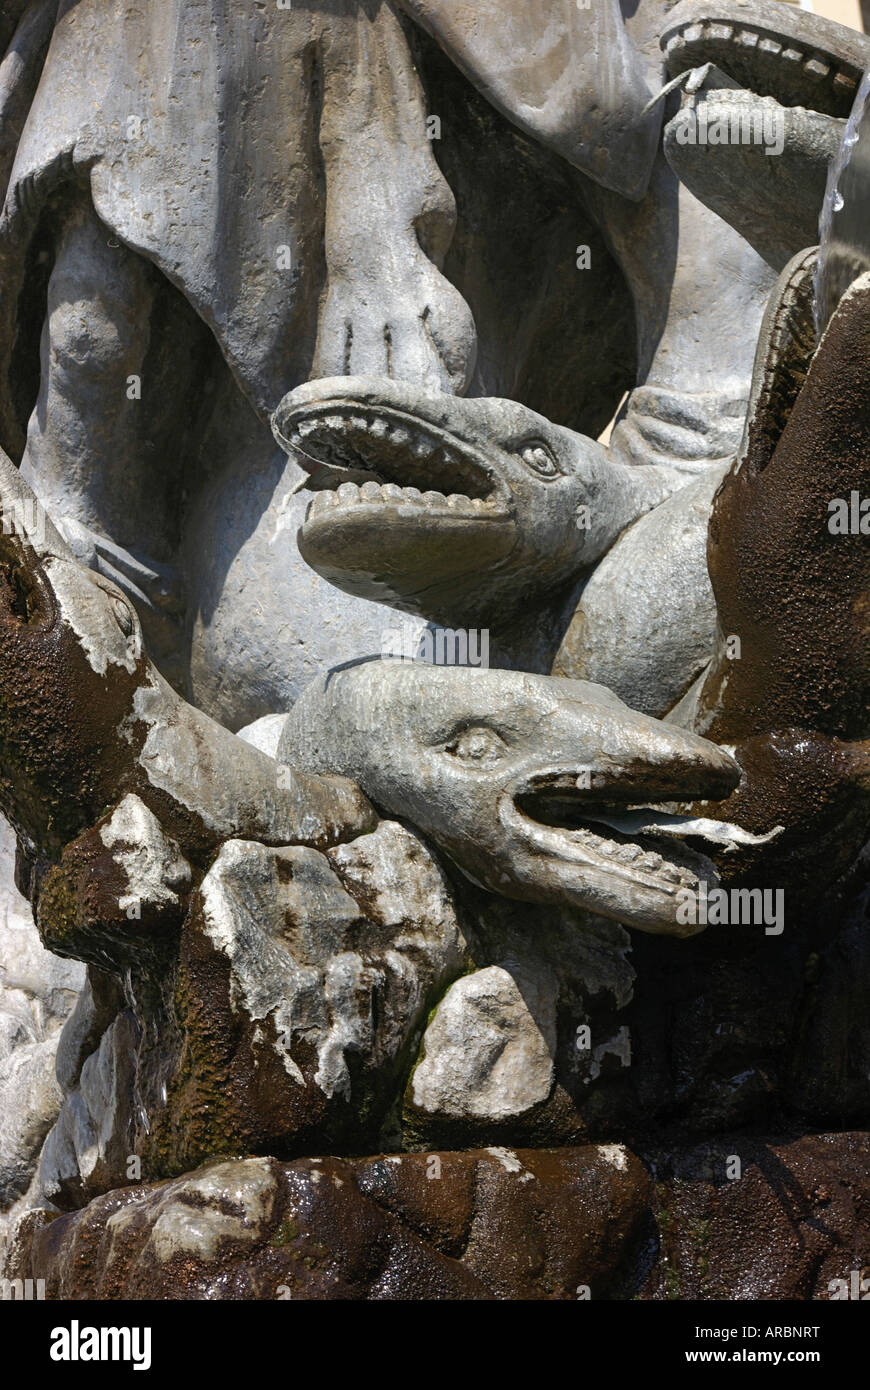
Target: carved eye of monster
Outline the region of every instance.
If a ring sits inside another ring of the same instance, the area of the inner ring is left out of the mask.
[[[519,456],[529,469],[540,477],[549,479],[561,476],[561,471],[552,453],[546,444],[538,440],[528,443],[520,449]]]
[[[459,760],[481,766],[487,766],[501,759],[508,750],[508,745],[495,731],[486,726],[466,728],[445,746],[445,751]]]

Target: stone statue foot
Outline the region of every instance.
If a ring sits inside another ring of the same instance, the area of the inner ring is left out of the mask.
[[[326,26],[320,47],[324,87],[319,135],[326,189],[325,252],[328,284],[320,316],[312,377],[359,374],[392,376],[426,388],[464,392],[474,370],[476,335],[472,314],[460,293],[444,278],[440,269],[454,234],[456,211],[453,195],[433,155],[424,95],[400,22],[386,5],[370,18],[353,7]]]
[[[367,269],[365,257],[355,248],[340,259],[346,270],[331,268],[311,375],[314,380],[342,373],[354,376],[386,376],[427,389],[462,394],[468,385],[474,368],[476,337],[473,320],[464,299],[423,252],[413,230],[385,230],[370,237],[378,256]],[[383,246],[389,240],[390,274],[384,276]]]

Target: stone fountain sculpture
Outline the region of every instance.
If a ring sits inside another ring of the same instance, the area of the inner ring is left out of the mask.
[[[0,22],[0,183],[0,806],[16,842],[15,891],[27,898],[45,957],[10,938],[4,1016],[32,1012],[4,1035],[12,1074],[39,1077],[32,1105],[3,1131],[4,1277],[46,1280],[49,1298],[820,1298],[870,1256],[859,1218],[870,1144],[870,948],[866,918],[866,849],[870,828],[870,573],[861,499],[870,496],[870,281],[857,260],[817,323],[815,234],[829,159],[840,150],[870,44],[847,29],[764,1],[718,6],[540,4],[354,0],[247,14],[204,0],[147,6],[30,0]],[[692,143],[684,131],[748,113],[783,143]],[[471,662],[412,661],[417,639],[477,637]],[[408,623],[412,651],[395,656],[395,628]],[[606,444],[597,438],[629,392]]]

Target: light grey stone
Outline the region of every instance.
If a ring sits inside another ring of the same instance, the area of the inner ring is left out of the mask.
[[[556,1046],[556,981],[546,974],[514,976],[502,967],[492,966],[461,978],[450,987],[424,1035],[422,1057],[412,1076],[410,1094],[413,1105],[428,1112],[459,1119],[484,1117],[499,1122],[525,1113],[548,1100],[554,1077],[553,1059]]]
[[[454,631],[485,632],[492,664],[595,681],[608,686],[634,708],[661,717],[677,702],[712,656],[716,636],[716,612],[706,561],[706,534],[712,501],[727,466],[711,463],[695,481],[668,464],[630,465],[598,443],[555,425],[514,401],[437,396],[399,382],[343,379],[308,383],[285,398],[273,418],[276,435],[292,454],[304,448],[314,493],[299,534],[300,551],[317,572],[352,595],[388,603]],[[736,451],[743,414],[730,417],[727,444]],[[387,549],[389,566],[378,559]]]
[[[321,12],[271,6],[241,26],[210,0],[178,0],[141,14],[123,0],[85,1],[41,23],[25,16],[11,57],[7,91],[0,82],[0,126],[18,136],[3,213],[0,437],[53,513],[94,568],[121,585],[137,605],[153,656],[164,675],[232,727],[291,702],[314,672],[370,646],[382,626],[375,612],[329,591],[302,563],[293,543],[297,506],[287,496],[295,478],[268,438],[267,415],[288,386],[316,373],[389,371],[451,391],[465,387],[475,366],[475,326],[464,297],[440,272],[456,220],[454,200],[426,134],[426,101],[401,23],[387,3],[364,8],[349,0]],[[39,399],[27,424],[9,379],[17,340],[16,303],[30,276],[30,250],[44,202],[59,197],[58,236],[49,278]],[[240,107],[236,91],[255,69],[262,84],[258,101]],[[256,601],[264,568],[274,576],[268,612]],[[148,74],[143,77],[139,54],[149,52]]]
[[[776,271],[781,270],[794,253],[818,240],[818,217],[824,197],[829,162],[838,151],[846,121],[822,113],[784,107],[769,97],[760,97],[751,92],[710,90],[689,99],[666,127],[664,148],[669,162],[686,186],[741,233]],[[758,130],[762,136],[757,140],[734,138],[717,144],[701,142],[697,134],[733,128],[736,132]]]
[[[43,1146],[38,1170],[41,1199],[63,1207],[82,1205],[100,1192],[127,1181],[128,1160],[135,1156],[135,1106],[136,1051],[140,1032],[130,1011],[121,1012],[107,1029],[96,1051],[85,1059],[76,1086],[65,1099],[57,1120]]]
[[[288,1075],[301,1087],[311,1080],[325,1097],[361,1103],[352,1086],[349,1057],[359,1057],[368,1071],[391,1071],[417,1029],[428,1002],[461,967],[465,945],[441,874],[412,834],[392,822],[382,822],[374,833],[344,847],[334,859],[301,847],[272,850],[246,842],[229,842],[222,849],[200,888],[202,930],[218,953],[230,963],[230,1002],[265,1044],[268,1036]],[[349,889],[363,890],[369,903],[366,921]],[[295,1060],[300,1044],[317,1058],[311,1065]],[[365,940],[357,946],[365,924]]]
[[[269,756],[277,759],[278,747],[286,718],[286,714],[271,714],[263,717],[238,731],[238,736]]]
[[[662,718],[707,666],[716,641],[716,607],[707,569],[707,530],[712,500],[726,470],[712,467],[705,476],[686,486],[631,526],[591,574],[553,663],[553,674],[588,680],[609,687],[632,708]]]
[[[509,899],[578,907],[648,931],[682,934],[679,893],[700,881],[717,882],[712,863],[695,853],[641,837],[639,843],[605,834],[595,804],[628,797],[635,803],[683,801],[719,795],[735,784],[740,774],[727,753],[697,737],[629,710],[609,691],[596,685],[526,674],[375,660],[330,673],[310,686],[285,723],[278,755],[290,765],[313,771],[337,768],[354,778],[385,813],[402,816],[428,837],[475,883]]]
[[[263,422],[284,392],[312,376],[386,373],[423,389],[462,392],[473,378],[476,333],[466,301],[480,290],[470,257],[482,232],[467,227],[449,277],[444,272],[456,221],[455,199],[435,159],[426,95],[410,38],[387,3],[364,9],[348,0],[321,12],[261,10],[250,29],[231,24],[214,0],[176,0],[147,15],[82,0],[56,17],[47,54],[43,30],[25,43],[7,103],[19,135],[3,216],[4,306],[0,331],[0,436],[72,540],[79,556],[123,588],[138,608],[156,666],[206,710],[232,729],[288,705],[317,672],[376,648],[384,627],[374,609],[336,594],[307,571],[291,540],[305,504],[289,495],[296,476],[271,450]],[[538,143],[542,186],[558,154],[578,219],[596,224],[602,260],[576,310],[590,320],[611,316],[614,257],[633,301],[637,331],[637,392],[612,436],[614,454],[627,462],[660,463],[688,476],[734,451],[749,378],[752,338],[772,276],[746,243],[680,186],[657,146],[662,109],[645,105],[656,83],[664,5],[645,2],[627,17],[613,0],[584,11],[568,0],[550,0],[531,25],[523,4],[449,5],[415,2],[404,6],[492,104]],[[59,197],[57,255],[50,271],[39,397],[25,433],[13,364],[18,297],[29,292],[32,248],[42,209]],[[512,394],[535,393],[538,364],[526,337],[499,324],[495,335],[510,346],[502,372],[484,372],[475,384],[515,378]],[[257,71],[267,96],[240,111],[235,96],[240,74]],[[531,333],[540,314],[540,287],[531,276],[522,298]],[[508,653],[509,665],[527,665],[528,640]],[[316,91],[307,57],[316,51],[322,90]],[[145,382],[145,398],[129,398],[129,381]],[[233,122],[233,141],[220,139],[222,120]],[[138,70],[140,51],[150,52],[148,76]]]
[[[191,1177],[171,1187],[157,1205],[156,1219],[150,1232],[146,1248],[161,1263],[178,1254],[191,1255],[199,1260],[214,1259],[222,1242],[253,1244],[261,1238],[262,1228],[270,1223],[279,1188],[267,1159],[250,1159],[239,1163],[218,1164],[199,1177]],[[111,1220],[120,1230],[129,1219],[129,1212],[122,1208]]]
[[[533,11],[519,0],[469,0],[458,4],[448,0],[399,0],[403,7],[437,38],[448,54],[509,118],[534,138],[543,140],[593,179],[633,199],[644,193],[656,149],[659,124],[655,113],[646,109],[649,94],[643,60],[626,29],[623,14],[616,0],[606,0],[584,14],[573,0],[543,0]]]
[[[731,1078],[716,1013],[742,1018],[742,959],[649,941],[632,949],[626,928],[683,939],[705,926],[680,910],[729,874],[694,844],[766,872],[792,825],[835,876],[853,873],[866,839],[867,766],[862,554],[843,546],[840,590],[792,518],[824,511],[825,450],[847,458],[863,427],[862,351],[824,395],[818,387],[861,324],[867,282],[854,285],[813,361],[806,260],[791,266],[762,316],[776,269],[814,230],[824,172],[869,46],[812,15],[724,0],[718,15],[660,0],[540,0],[336,0],[328,6],[257,6],[244,26],[223,2],[13,1],[1,19],[0,126],[0,445],[0,732],[1,790],[44,941],[89,961],[88,982],[56,1042],[74,990],[24,943],[0,989],[0,1196],[23,1218],[41,1203],[72,1207],[138,1179],[140,1154],[168,1179],[220,1151],[256,1156],[175,1181],[140,1208],[119,1198],[101,1234],[131,1246],[150,1222],[144,1253],[153,1265],[218,1264],[280,1220],[272,1153],[491,1142],[489,1155],[518,1189],[539,1179],[511,1143],[561,1144],[624,1124],[740,1124],[760,1067]],[[433,624],[476,643],[456,668],[381,659],[393,620],[384,605]],[[803,1005],[816,938],[798,921],[799,938],[746,1007],[760,1036],[783,998]],[[684,131],[726,119],[756,120],[780,142],[692,143]],[[831,856],[812,819],[852,794]],[[789,653],[800,650],[823,690],[809,717]],[[795,469],[803,488],[783,488],[766,532],[759,497],[782,480],[772,463]],[[510,209],[492,215],[515,166],[520,187],[514,255]],[[752,660],[730,667],[728,615],[736,613]],[[627,1152],[612,1144],[595,1161],[628,1174]],[[592,438],[629,390],[606,444]]]
[[[119,898],[118,906],[123,912],[132,907],[153,906],[158,909],[179,905],[181,893],[191,885],[191,867],[180,853],[176,844],[164,835],[156,818],[138,796],[129,793],[119,804],[100,831],[100,839],[127,876],[128,892]]]
[[[664,464],[639,468],[626,464],[597,442],[555,425],[515,401],[437,396],[400,381],[343,379],[312,382],[285,397],[274,416],[275,436],[311,471],[314,493],[299,535],[301,553],[317,572],[353,595],[390,604],[445,626],[487,630],[501,664],[548,671],[589,576],[626,529],[685,483],[681,472]],[[689,613],[675,612],[662,635],[678,646],[684,625],[711,621],[703,594],[684,593]],[[658,668],[650,664],[650,686]],[[390,565],[380,562],[386,547]],[[634,614],[627,602],[626,624]]]
[[[2,1201],[4,1210],[26,1191],[44,1140],[57,1115],[63,1097],[55,1078],[54,1066],[58,1029],[39,1041],[27,1041],[4,1026],[0,1035],[2,1050],[2,1080],[0,1092],[3,1120],[0,1130],[0,1158],[2,1162]],[[4,1015],[1,1023],[8,1024],[10,1016]]]
[[[84,1062],[98,1048],[103,1036],[126,1003],[120,979],[90,967],[87,972],[73,1010],[64,1025],[57,1045],[56,1068],[57,1080],[65,1095],[71,1093],[77,1085]]]
[[[688,475],[728,461],[738,442],[752,362],[751,348],[774,276],[749,244],[677,179],[656,139],[662,108],[639,103],[640,94],[660,86],[662,31],[671,28],[671,7],[667,0],[644,0],[630,8],[602,2],[587,9],[564,0],[540,0],[532,16],[522,0],[468,4],[431,0],[402,0],[481,92],[532,137],[583,171],[584,204],[600,230],[630,289],[636,328],[636,375],[626,411],[610,438],[614,451],[627,462],[672,464]]]
[[[724,0],[714,6],[686,0],[668,12],[660,37],[669,76],[715,66],[664,128],[664,151],[669,162],[687,188],[737,230],[777,272],[799,251],[816,243],[828,165],[837,150],[861,76],[870,61],[870,38],[851,27],[797,6],[784,9],[774,0],[753,0],[751,9],[737,0]]]
[[[63,1026],[84,980],[84,968],[79,962],[59,959],[41,945],[28,904],[14,886],[15,839],[8,822],[0,818],[0,1002],[0,1208],[4,1213],[27,1189],[36,1168],[41,1146],[56,1117],[62,1100],[62,1091],[55,1077],[55,1054]]]

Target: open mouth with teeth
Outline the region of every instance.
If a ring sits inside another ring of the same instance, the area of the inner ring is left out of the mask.
[[[514,524],[509,494],[482,451],[440,427],[398,408],[342,398],[298,407],[281,421],[284,446],[310,474],[309,486],[314,494],[298,537],[301,554],[313,568],[347,591],[371,599],[395,602],[442,579],[479,569],[482,557],[491,564],[510,552],[514,542]]]
[[[599,798],[567,777],[540,777],[502,797],[500,805],[500,820],[513,839],[521,841],[564,890],[575,884],[571,897],[581,906],[645,931],[679,936],[694,934],[698,927],[681,921],[677,911],[688,895],[715,888],[720,876],[710,854],[729,854],[739,847],[764,843],[779,833],[779,826],[764,836],[753,836],[736,825],[672,811],[657,803]],[[706,791],[710,797],[723,794],[723,777],[714,777]]]
[[[794,14],[779,0],[756,0],[752,5],[735,0],[726,0],[712,8],[682,6],[673,13],[661,39],[669,77],[711,62],[745,88],[761,96],[770,96],[783,106],[799,107],[836,117],[848,117],[865,66],[870,60],[870,45],[865,37],[796,8]]]
[[[667,839],[684,831],[686,817],[669,816],[654,807],[632,807],[630,811],[614,803],[586,804],[579,806],[531,795],[517,800],[517,806],[522,814],[539,826],[561,829],[580,849],[623,877],[641,881],[670,893],[678,887],[697,887],[699,874],[703,868],[714,871],[710,861],[693,852],[679,839]],[[656,817],[647,834],[639,833],[635,826],[636,819],[646,811],[652,812]]]
[[[312,472],[310,487],[317,489],[309,511],[313,517],[325,509],[363,504],[409,505],[473,520],[507,515],[507,495],[481,454],[456,437],[399,409],[332,400],[328,405],[303,407],[285,424],[287,443],[304,467]],[[437,491],[429,485],[439,483]]]

